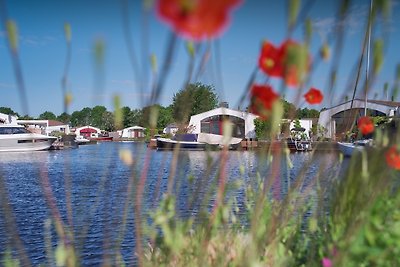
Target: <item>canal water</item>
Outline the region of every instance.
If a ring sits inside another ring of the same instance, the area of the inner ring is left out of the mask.
[[[125,262],[130,263],[134,262],[135,233],[132,200],[136,199],[134,194],[142,181],[144,185],[142,203],[144,214],[149,214],[158,204],[171,182],[176,199],[177,216],[184,218],[197,215],[201,209],[211,210],[215,199],[214,190],[219,176],[221,151],[181,151],[175,155],[173,151],[147,150],[145,143],[123,142],[112,142],[82,146],[78,149],[51,151],[11,153],[0,153],[0,256],[9,249],[19,258],[15,243],[19,237],[31,262],[35,265],[51,263],[46,255],[47,249],[58,244],[54,229],[50,222],[51,214],[46,196],[50,196],[54,201],[53,211],[58,210],[63,221],[67,222],[72,217],[73,230],[80,257],[84,266],[97,266],[101,264],[104,255],[114,253],[117,246]],[[341,166],[338,155],[333,152],[325,152],[316,154],[308,153],[294,153],[282,156],[282,167],[277,175],[278,179],[272,181],[271,196],[279,199],[284,197],[290,187],[294,185],[302,177],[298,190],[301,196],[308,199],[315,197],[317,185],[329,192],[329,185],[337,179]],[[227,199],[234,199],[241,210],[244,206],[246,189],[249,185],[256,187],[265,178],[270,179],[270,158],[257,151],[228,151],[226,166]],[[121,151],[132,155],[133,164],[129,166],[120,158]],[[71,216],[68,216],[68,202],[71,202]],[[126,217],[123,210],[128,210]]]

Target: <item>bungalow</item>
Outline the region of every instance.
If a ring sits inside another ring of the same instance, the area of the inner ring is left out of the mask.
[[[97,137],[100,135],[101,135],[101,130],[98,128],[91,126],[81,126],[83,127],[76,128],[75,132],[76,136],[83,136],[84,138]]]
[[[139,126],[131,126],[133,127],[129,127],[122,130],[121,138],[143,138],[145,137],[145,133],[144,132],[146,128]]]

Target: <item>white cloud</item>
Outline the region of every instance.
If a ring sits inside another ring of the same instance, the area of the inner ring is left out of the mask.
[[[366,19],[368,15],[369,10],[369,6],[365,4],[366,5],[356,5],[350,8],[344,20],[340,20],[336,17],[316,18],[318,19],[313,20],[313,27],[317,33],[318,33],[324,38],[336,31],[339,27],[343,27],[346,32],[350,34],[353,34],[361,30],[366,24]]]
[[[56,41],[60,38],[60,36],[44,35],[46,36],[32,35],[19,35],[19,40],[21,44],[31,46],[45,46]],[[6,38],[6,32],[4,31],[0,31],[0,38]]]
[[[24,35],[20,36],[19,36],[21,43],[30,46],[45,46],[56,41],[58,37],[52,36],[47,35],[45,36],[30,35],[22,36]]]

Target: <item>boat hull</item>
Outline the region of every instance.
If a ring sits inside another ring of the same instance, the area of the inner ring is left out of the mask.
[[[112,136],[108,136],[106,137],[93,137],[87,138],[91,141],[113,141],[113,137]]]
[[[42,135],[34,134],[17,134],[8,136],[3,136],[0,140],[0,152],[11,152],[30,151],[48,150],[51,146],[57,139],[56,137],[51,137]]]
[[[341,153],[346,157],[351,157],[356,151],[360,151],[364,149],[364,147],[362,146],[357,146],[353,143],[342,142],[338,142],[338,147]]]
[[[194,150],[205,150],[207,145],[206,143],[203,143],[191,141],[177,141],[165,138],[159,138],[156,140],[157,144],[157,149],[164,150],[171,150],[176,148],[179,147],[179,149]]]

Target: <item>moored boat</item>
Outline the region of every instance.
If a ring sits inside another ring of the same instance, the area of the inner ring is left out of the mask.
[[[363,151],[367,146],[371,146],[372,142],[372,139],[368,139],[364,140],[358,140],[354,142],[338,142],[338,145],[339,149],[344,156],[349,157],[350,157],[358,151],[359,152]]]
[[[0,125],[0,152],[6,152],[29,151],[48,150],[51,146],[57,139],[56,137],[48,136],[40,134],[32,133],[27,130],[23,126],[10,124]]]
[[[297,151],[302,152],[310,151],[312,150],[312,146],[310,138],[309,139],[307,135],[305,132],[305,128],[299,127],[293,129],[292,128],[290,137],[286,139],[287,145],[290,151],[295,152]]]
[[[208,144],[207,143],[199,142],[197,140],[197,135],[195,134],[178,134],[171,138],[162,138],[160,137],[156,139],[157,145],[157,149],[170,149],[168,150],[174,149],[178,146],[180,149],[197,150],[205,150]]]
[[[74,140],[78,145],[82,145],[87,144],[91,142],[90,140],[85,138],[85,137],[79,135],[77,136],[76,136]]]
[[[312,145],[310,140],[296,140],[292,138],[288,138],[287,141],[287,147],[288,147],[290,151],[295,152],[297,151],[302,152],[311,151],[312,149]]]

